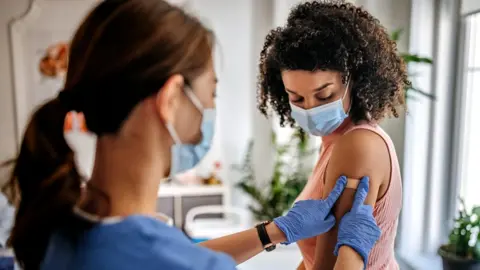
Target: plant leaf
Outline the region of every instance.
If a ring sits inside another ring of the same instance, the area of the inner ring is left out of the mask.
[[[390,34],[392,35],[390,36],[393,41],[397,41],[399,40],[402,33],[403,33],[403,29],[398,29],[394,31]]]
[[[472,214],[478,215],[476,216],[480,218],[480,206],[475,206],[472,210]]]
[[[425,57],[421,57],[415,54],[401,53],[400,55],[404,60],[407,64],[410,63],[425,63],[432,64],[433,62],[433,60],[429,58]]]

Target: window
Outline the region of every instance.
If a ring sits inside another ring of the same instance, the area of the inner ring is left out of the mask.
[[[419,97],[408,100],[409,113],[406,118],[405,145],[403,176],[404,200],[398,232],[396,249],[398,258],[413,269],[441,269],[441,261],[437,253],[438,247],[447,241],[448,233],[459,193],[459,168],[461,156],[459,151],[462,140],[462,120],[460,107],[465,108],[463,87],[457,87],[461,80],[462,72],[458,73],[457,63],[463,54],[458,52],[464,45],[464,19],[460,10],[464,1],[438,0],[411,0],[410,52],[431,57],[434,61],[433,65],[412,64],[408,71],[415,75],[412,79],[416,87],[434,95],[437,98],[433,101]],[[462,27],[458,28],[461,21]]]
[[[461,91],[464,91],[464,106],[462,106],[460,112],[463,129],[460,135],[459,163],[460,195],[465,201],[467,207],[471,207],[474,205],[480,205],[480,198],[477,191],[480,190],[480,184],[478,171],[479,161],[478,153],[480,153],[480,117],[480,106],[474,105],[480,98],[479,85],[480,87],[480,12],[469,15],[465,17],[465,24],[466,36],[464,48],[464,61],[463,70],[460,70],[461,74]]]

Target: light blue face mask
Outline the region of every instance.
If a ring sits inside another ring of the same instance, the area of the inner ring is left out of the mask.
[[[345,92],[342,98],[333,102],[313,108],[306,110],[290,103],[291,109],[291,116],[304,131],[316,136],[327,136],[336,130],[344,121],[349,115],[344,111],[343,102],[344,99],[348,90],[348,82],[345,91]]]
[[[201,126],[202,140],[197,144],[183,144],[180,139],[177,133],[171,124],[167,123],[166,127],[174,141],[171,151],[171,161],[170,178],[176,174],[184,172],[193,168],[203,159],[210,149],[214,133],[216,112],[215,114],[215,109],[211,108],[203,108],[203,106],[192,90],[188,89],[184,91],[191,101],[202,114],[202,121]]]

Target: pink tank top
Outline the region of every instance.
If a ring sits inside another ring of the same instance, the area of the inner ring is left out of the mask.
[[[355,125],[347,119],[348,122],[343,125],[332,134],[322,138],[322,149],[320,153],[320,157],[310,178],[306,186],[297,199],[297,200],[308,199],[320,199],[323,193],[326,168],[331,156],[333,147],[339,136],[341,136],[355,129],[367,129],[377,134],[382,137],[386,144],[390,155],[390,163],[391,167],[390,182],[384,196],[377,200],[374,209],[374,216],[378,225],[382,232],[381,237],[372,250],[369,257],[368,262],[367,269],[372,270],[395,270],[399,268],[394,256],[394,242],[396,235],[399,215],[402,204],[402,184],[400,170],[397,155],[393,143],[388,135],[378,125],[370,124],[361,124]],[[316,242],[316,237],[297,242],[304,259],[304,263],[307,270],[312,269],[314,261]]]

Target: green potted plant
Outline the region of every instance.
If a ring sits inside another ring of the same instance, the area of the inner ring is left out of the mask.
[[[257,221],[269,220],[282,215],[291,207],[297,197],[303,189],[307,181],[312,168],[306,165],[305,160],[310,157],[316,150],[308,148],[308,136],[299,129],[296,129],[289,142],[284,144],[279,144],[274,133],[272,135],[272,141],[275,148],[275,160],[272,177],[265,185],[259,184],[254,174],[252,159],[253,142],[250,142],[242,165],[233,167],[242,173],[242,177],[236,186],[250,196],[253,201],[248,207]]]
[[[442,258],[444,270],[480,270],[480,233],[480,207],[476,206],[469,210],[466,207],[464,201],[460,199],[462,206],[458,216],[454,221],[454,226],[449,235],[448,243],[442,246],[438,249],[438,253]]]
[[[407,65],[407,66],[411,63],[419,63],[432,64],[433,62],[431,58],[420,56],[416,54],[406,53],[399,53],[402,58]],[[405,88],[405,97],[408,98],[413,98],[413,96],[409,93],[414,92],[415,92],[423,96],[433,100],[435,99],[435,96],[431,94],[425,92],[411,85],[410,85]],[[391,39],[396,42],[398,42],[402,34],[403,30],[404,29],[400,29],[395,31],[391,34]],[[414,75],[415,74],[411,74],[408,76],[413,77]]]

